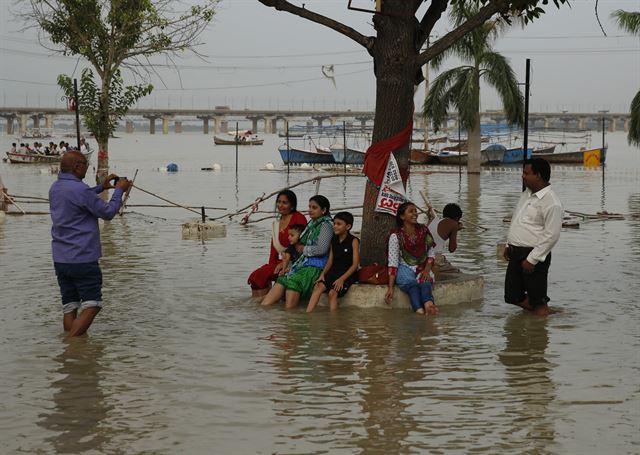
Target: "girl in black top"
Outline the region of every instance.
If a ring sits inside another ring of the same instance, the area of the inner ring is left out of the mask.
[[[359,239],[349,233],[353,224],[353,215],[348,212],[339,212],[334,217],[334,235],[332,239],[330,252],[328,260],[317,281],[307,307],[307,312],[313,312],[322,294],[328,292],[330,312],[338,309],[338,298],[343,297],[351,285],[356,282],[357,278],[356,272],[359,267]]]

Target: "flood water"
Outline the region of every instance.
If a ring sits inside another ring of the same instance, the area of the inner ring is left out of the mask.
[[[561,312],[547,318],[533,317],[503,303],[504,263],[496,259],[496,244],[504,240],[508,226],[501,221],[516,205],[521,183],[518,167],[469,177],[452,167],[433,174],[412,173],[408,191],[417,202],[425,189],[436,208],[458,201],[467,220],[488,227],[486,232],[467,225],[450,260],[465,271],[485,276],[484,300],[455,305],[440,302],[440,314],[433,318],[416,317],[409,310],[343,309],[332,315],[324,307],[313,313],[262,308],[248,298],[247,274],[268,259],[270,221],[245,226],[229,223],[226,237],[205,241],[181,240],[181,224],[195,216],[181,209],[131,207],[132,212],[105,224],[102,233],[105,306],[86,337],[66,341],[62,332],[59,296],[50,253],[50,217],[37,215],[8,217],[0,226],[0,397],[1,453],[174,454],[321,454],[469,453],[506,454],[634,454],[640,452],[640,311],[640,220],[584,222],[579,229],[564,229],[554,252],[549,281],[551,305]],[[313,176],[308,172],[261,172],[265,162],[281,163],[276,148],[281,139],[268,135],[264,146],[240,148],[236,175],[234,147],[214,146],[210,136],[194,133],[159,135],[123,134],[111,142],[112,171],[131,177],[138,168],[137,185],[179,203],[236,209],[250,204],[256,197]],[[627,146],[624,133],[608,134],[609,150],[606,171],[554,166],[551,181],[566,209],[589,213],[604,210],[627,214],[640,212],[640,152]],[[1,163],[0,173],[12,194],[45,197],[55,177],[44,168]],[[337,207],[360,205],[365,179],[341,177],[322,181],[320,191]],[[295,188],[301,208],[315,191],[314,184]],[[163,203],[134,189],[129,204]],[[156,171],[172,161],[181,167],[175,175]],[[47,205],[28,205],[30,211],[48,211]],[[273,199],[262,204],[260,210],[273,210]],[[220,162],[222,171],[200,171]],[[10,140],[3,137],[0,150],[7,150]]]

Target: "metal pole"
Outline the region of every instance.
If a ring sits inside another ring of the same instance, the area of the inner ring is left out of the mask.
[[[603,113],[602,118],[602,153],[604,153],[605,143],[605,113]]]
[[[238,150],[240,138],[239,135],[238,126],[238,122],[236,122],[235,141],[235,159],[236,175],[238,172]]]
[[[80,150],[80,131],[79,108],[79,101],[77,83],[77,79],[74,78],[74,90],[75,112],[76,123],[77,143],[77,149]]]
[[[460,112],[458,112],[458,152],[459,160],[458,158],[459,168],[459,176],[461,179],[461,155],[462,151],[461,144],[461,119]],[[468,138],[467,140],[467,154],[468,152]]]
[[[289,132],[289,127],[288,120],[285,120],[285,131],[286,135],[287,153],[287,175],[289,175],[290,171],[290,153]]]
[[[343,166],[343,171],[346,175],[346,167],[347,153],[346,134],[346,124],[344,120],[343,121],[343,141],[344,145]]]
[[[530,59],[526,59],[526,66],[525,89],[525,95],[524,132],[523,155],[523,172],[524,174],[525,162],[527,158],[528,146],[528,131],[529,109],[530,78]],[[522,191],[526,190],[525,189],[524,181],[522,181]]]
[[[203,205],[201,208],[201,213],[202,223],[205,223],[206,221],[205,211],[205,207]]]

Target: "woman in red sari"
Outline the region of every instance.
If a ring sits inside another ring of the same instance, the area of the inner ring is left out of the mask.
[[[268,263],[260,267],[251,273],[248,279],[248,284],[252,287],[252,297],[261,297],[267,294],[273,281],[275,281],[282,266],[282,254],[289,245],[288,234],[288,226],[298,224],[306,225],[307,221],[304,215],[297,211],[297,199],[295,193],[290,190],[283,190],[278,194],[276,202],[276,209],[280,216],[279,220],[274,221],[272,228],[272,235],[269,260]]]

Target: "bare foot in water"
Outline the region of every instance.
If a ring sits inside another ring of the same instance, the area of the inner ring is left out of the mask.
[[[437,315],[438,313],[438,309],[433,301],[427,301],[425,304],[426,314],[429,315]]]

